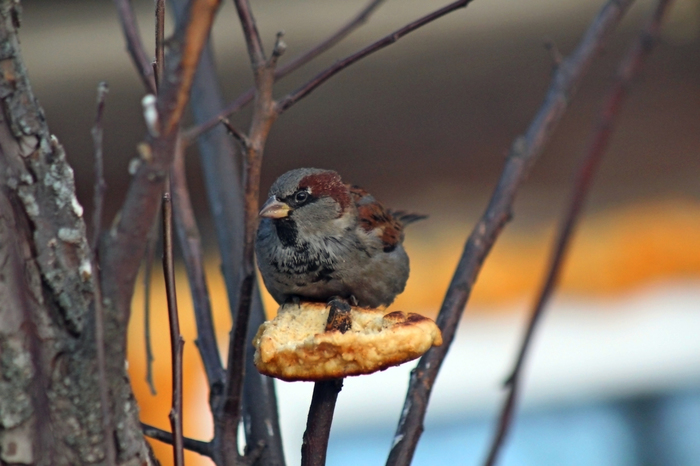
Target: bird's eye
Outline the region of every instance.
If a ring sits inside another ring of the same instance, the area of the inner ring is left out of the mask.
[[[294,198],[296,202],[300,204],[306,202],[309,196],[309,195],[307,191],[300,191],[295,194]]]

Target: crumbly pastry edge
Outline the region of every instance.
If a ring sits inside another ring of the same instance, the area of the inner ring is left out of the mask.
[[[416,359],[426,352],[430,347],[442,345],[441,331],[431,319],[412,313],[406,314],[400,311],[388,312],[383,309],[372,309],[353,307],[351,312],[352,328],[345,333],[334,331],[324,332],[329,309],[322,303],[305,303],[289,304],[281,306],[275,319],[262,323],[253,341],[255,349],[255,365],[261,373],[287,381],[318,381],[372,373]]]

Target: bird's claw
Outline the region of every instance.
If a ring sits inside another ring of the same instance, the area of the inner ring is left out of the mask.
[[[286,304],[291,304],[295,305],[299,308],[301,308],[301,299],[299,296],[295,295],[291,295],[286,298],[285,303]]]
[[[351,306],[345,299],[338,297],[333,297],[328,301],[329,311],[326,327],[326,331],[338,330],[342,333],[346,333],[352,326],[351,315]]]

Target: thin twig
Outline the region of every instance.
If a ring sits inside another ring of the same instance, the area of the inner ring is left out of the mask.
[[[226,128],[228,132],[241,146],[243,150],[247,150],[250,146],[250,142],[247,136],[239,131],[232,125],[228,119],[222,118],[220,121]]]
[[[182,355],[184,342],[180,333],[175,283],[172,234],[172,207],[168,183],[166,181],[166,188],[163,197],[163,206],[162,210],[163,220],[163,268],[165,280],[170,329],[171,347],[172,381],[172,405],[170,413],[171,428],[175,438],[173,445],[173,455],[176,466],[184,466],[183,445],[183,429],[182,410],[183,390]]]
[[[275,70],[275,81],[280,80],[298,69],[337,44],[367,21],[371,15],[385,0],[371,0],[355,17],[330,36],[312,48]],[[251,87],[220,112],[205,122],[183,131],[183,138],[188,142],[194,140],[203,133],[215,127],[221,119],[236,112],[253,100],[255,92],[255,87]]]
[[[213,218],[221,260],[221,265],[232,316],[235,308],[239,284],[238,278],[243,248],[243,211],[242,180],[236,160],[236,144],[222,126],[197,139],[209,209]],[[261,450],[260,464],[284,466],[285,462],[280,431],[275,387],[272,379],[259,373],[254,365],[253,351],[246,353],[243,401],[243,418],[246,441],[246,461],[252,461],[252,456],[259,445],[265,446]],[[210,43],[203,52],[193,85],[190,106],[196,124],[200,124],[224,107],[224,102],[214,63],[212,48]],[[246,340],[249,348],[258,327],[266,320],[259,293],[256,286]],[[222,407],[221,398],[223,387],[213,383],[210,387],[209,403],[212,413],[219,413]],[[186,22],[186,0],[171,0],[173,15],[178,25]],[[215,446],[221,446],[221,442],[212,442]]]
[[[301,466],[325,466],[326,460],[327,448],[334,411],[338,395],[343,385],[343,379],[332,379],[334,380],[315,382],[314,389],[301,449],[302,457]]]
[[[173,445],[173,437],[172,433],[144,423],[141,423],[142,431],[146,436],[170,445]],[[195,452],[208,457],[212,457],[211,448],[211,444],[208,442],[201,441],[185,437],[183,437],[183,445],[184,449]]]
[[[164,65],[165,61],[164,57],[164,53],[165,5],[165,0],[156,0],[155,15],[155,65],[154,67],[156,86],[159,87],[164,74]]]
[[[618,23],[633,0],[608,0],[587,31],[573,54],[562,62],[555,74],[544,102],[524,136],[517,137],[513,144],[501,177],[487,208],[468,240],[438,315],[437,322],[442,332],[444,342],[442,346],[429,350],[421,359],[411,375],[407,396],[387,464],[393,466],[410,464],[423,427],[423,422],[430,394],[441,365],[454,337],[457,326],[483,262],[498,236],[511,216],[512,205],[517,190],[553,133],[555,128],[565,112],[578,84],[597,52]]]
[[[106,82],[102,82],[98,84],[97,93],[97,107],[95,121],[92,130],[92,135],[94,146],[95,172],[95,181],[93,201],[93,228],[92,251],[95,255],[100,235],[102,216],[104,201],[104,196],[106,185],[104,178],[103,149],[103,127],[102,120],[106,95],[109,89]]]
[[[240,20],[246,37],[256,85],[256,97],[250,129],[247,137],[250,142],[245,151],[244,162],[244,218],[243,225],[244,237],[239,289],[235,307],[234,323],[230,336],[225,388],[221,410],[217,410],[215,417],[215,438],[220,448],[216,453],[231,458],[238,456],[238,442],[237,435],[241,414],[242,391],[245,372],[246,338],[255,286],[254,243],[257,226],[258,202],[261,166],[265,143],[271,127],[277,116],[272,95],[276,57],[272,57],[269,61],[265,60],[252,13],[247,0],[235,0]]]
[[[258,372],[254,362],[254,351],[249,351],[245,357],[245,372],[242,402],[242,409],[247,445],[263,445],[264,447],[261,452],[261,464],[272,464],[279,466],[285,465],[275,387],[273,379]],[[259,284],[256,284],[253,295],[253,301],[246,339],[246,346],[251,347],[258,329],[266,319],[259,288]],[[247,452],[246,457],[252,457],[252,452]]]
[[[333,34],[308,51],[293,59],[283,66],[279,67],[275,74],[275,79],[281,79],[305,64],[309,62],[341,41],[359,27],[365,23],[374,12],[385,0],[370,0],[367,4],[358,14]]]
[[[127,322],[130,311],[130,301],[140,262],[145,250],[145,241],[159,206],[165,179],[173,159],[175,146],[182,116],[189,99],[191,85],[201,53],[206,44],[220,0],[192,0],[189,5],[189,21],[177,29],[172,40],[173,46],[169,47],[165,62],[165,74],[158,95],[157,105],[160,123],[158,136],[151,135],[142,153],[142,161],[133,178],[117,221],[113,222],[107,241],[103,241],[100,252],[104,274],[115,279],[105,283],[103,290],[121,321]]]
[[[586,155],[582,160],[574,182],[574,188],[562,222],[552,255],[546,279],[532,313],[530,323],[513,370],[504,384],[509,385],[521,370],[523,362],[532,334],[532,329],[543,307],[556,284],[561,264],[581,210],[588,194],[593,177],[608,146],[610,136],[614,128],[614,123],[624,99],[629,84],[639,71],[645,60],[658,40],[658,35],[663,18],[673,0],[660,0],[652,18],[619,65],[615,82],[608,94]]]
[[[137,69],[139,75],[142,80],[147,92],[152,93],[156,93],[156,87],[153,70],[151,62],[146,53],[142,42],[134,12],[130,0],[114,0],[120,19],[128,50],[133,62]]]
[[[225,420],[221,440],[227,444],[237,445],[237,430],[240,419],[243,381],[245,373],[246,338],[255,285],[254,254],[254,242],[256,227],[261,162],[264,143],[272,121],[268,121],[266,129],[256,129],[254,135],[249,139],[253,141],[246,157],[245,196],[245,213],[244,228],[245,234],[242,270],[233,328],[230,334],[223,410],[220,414]]]
[[[210,388],[216,384],[223,385],[223,366],[217,346],[210,299],[203,265],[204,259],[200,236],[191,202],[186,178],[184,154],[182,144],[178,143],[171,173],[171,187],[173,196],[175,225],[187,272],[191,290],[198,336],[196,341],[203,363]]]
[[[399,29],[357,52],[339,61],[319,74],[279,101],[277,106],[279,114],[283,112],[314,90],[333,76],[361,59],[382,49],[394,43],[404,36],[427,24],[448,14],[458,9],[466,7],[473,0],[459,0],[422,17]]]
[[[145,255],[146,259],[144,275],[144,328],[146,351],[147,370],[146,375],[146,380],[152,395],[156,395],[156,391],[153,379],[153,365],[154,357],[151,343],[150,320],[150,287],[152,267],[155,249],[157,222],[155,222],[149,234]],[[164,0],[156,0],[155,13],[155,60],[151,66],[155,79],[156,91],[160,86],[160,81],[163,77],[165,60],[164,55],[164,20],[165,9]],[[154,133],[155,128],[150,128],[150,132]],[[150,126],[157,126],[152,121]],[[156,112],[152,117],[157,118]],[[146,118],[148,124],[150,119]]]
[[[183,131],[183,139],[187,142],[192,142],[202,134],[210,130],[220,124],[222,118],[224,118],[238,111],[253,100],[255,93],[255,87],[251,87],[237,98],[224,109],[205,122],[201,124]]]
[[[587,153],[585,154],[577,171],[572,194],[560,226],[557,239],[553,245],[548,271],[533,309],[512,371],[505,383],[508,392],[500,413],[499,421],[484,465],[493,466],[496,462],[513,419],[524,360],[531,343],[535,329],[558,282],[562,265],[576,225],[593,180],[609,142],[614,123],[624,99],[628,85],[637,73],[656,42],[663,18],[673,0],[660,0],[651,20],[624,57],[619,66],[616,80],[607,96],[599,121]]]
[[[112,421],[112,414],[109,399],[109,391],[106,370],[106,363],[104,333],[104,315],[97,257],[97,250],[100,234],[104,195],[105,188],[103,162],[103,132],[102,119],[108,86],[104,81],[98,85],[97,94],[97,105],[95,121],[92,130],[92,135],[94,144],[95,174],[93,224],[93,236],[91,256],[91,266],[92,270],[91,277],[94,296],[95,330],[101,410],[106,459],[108,465],[112,466],[116,465],[116,450],[113,439],[114,428]]]
[[[153,377],[153,363],[155,360],[152,347],[150,319],[150,312],[151,280],[157,240],[158,222],[155,220],[146,240],[147,244],[145,253],[143,282],[144,292],[144,328],[146,363],[146,381],[152,395],[157,395]]]
[[[260,36],[248,0],[234,0],[245,38],[249,55],[253,69],[263,66],[266,60]]]
[[[155,221],[153,227],[149,236],[146,251],[146,268],[144,274],[145,287],[144,300],[145,305],[144,312],[144,328],[146,349],[147,369],[146,380],[152,395],[156,394],[155,385],[153,379],[153,365],[154,357],[151,342],[150,313],[150,288],[151,274],[155,249],[157,223]],[[157,92],[160,87],[160,82],[163,77],[165,60],[164,55],[164,39],[165,9],[164,0],[156,0],[155,5],[155,60],[152,64],[152,68]],[[162,211],[164,222],[166,213]],[[163,235],[167,234],[164,230]],[[162,247],[166,248],[165,243]]]

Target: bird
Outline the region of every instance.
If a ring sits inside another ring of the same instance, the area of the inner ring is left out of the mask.
[[[263,281],[273,298],[280,304],[303,301],[328,302],[339,298],[361,307],[375,308],[389,306],[404,289],[409,275],[409,259],[403,245],[405,226],[427,216],[387,209],[365,190],[357,186],[345,184],[338,173],[332,170],[312,168],[299,168],[284,173],[271,186],[268,198],[259,212],[260,221],[256,236],[255,248],[258,264]]]

